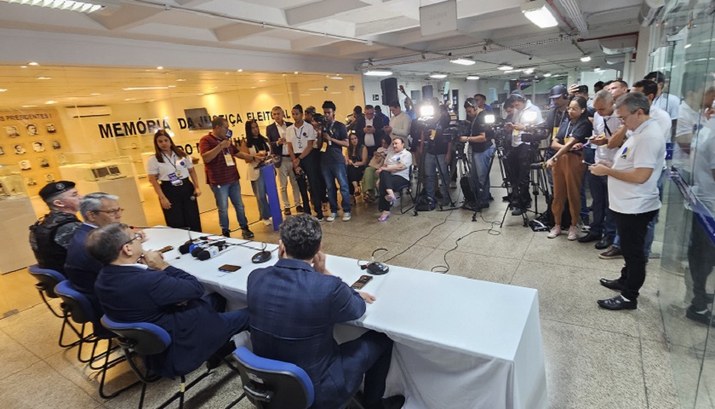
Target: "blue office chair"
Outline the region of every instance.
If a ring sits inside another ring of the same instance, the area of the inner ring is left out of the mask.
[[[295,364],[259,357],[245,347],[239,347],[233,352],[238,364],[238,371],[242,381],[244,393],[235,401],[230,404],[227,409],[232,407],[245,397],[259,409],[305,409],[311,406],[314,400],[314,391],[312,382],[306,372]]]
[[[55,286],[66,279],[63,275],[55,270],[51,269],[42,268],[35,264],[28,267],[29,273],[38,281],[35,285],[42,300],[54,316],[62,319],[62,324],[60,334],[58,340],[58,345],[63,348],[67,348],[75,346],[79,344],[79,340],[68,343],[64,342],[65,331],[68,326],[80,339],[81,336],[78,329],[70,321],[68,313],[64,310],[58,311],[49,303],[48,299],[58,298],[58,296],[54,291]]]
[[[114,321],[105,314],[101,319],[102,325],[117,335],[117,341],[124,351],[127,361],[142,383],[142,389],[138,409],[143,408],[144,401],[147,385],[160,379],[159,375],[153,374],[147,369],[141,369],[135,360],[137,356],[144,358],[164,352],[172,342],[171,337],[167,331],[161,327],[152,323],[142,322],[127,323]],[[185,391],[189,389],[210,374],[210,370],[209,369],[186,386],[185,374],[181,374],[179,389],[175,394],[158,407],[164,408],[179,398],[179,407],[183,408],[185,395]]]
[[[79,333],[79,345],[77,355],[78,360],[83,363],[87,363],[91,369],[100,371],[100,380],[99,393],[102,398],[109,399],[128,389],[131,385],[109,394],[104,391],[107,370],[123,361],[125,357],[120,357],[110,360],[110,355],[117,347],[112,344],[113,333],[107,331],[100,325],[91,302],[86,295],[76,290],[68,280],[63,280],[55,286],[54,291],[62,300],[63,311],[75,322],[81,325]],[[87,344],[92,345],[89,359],[83,357],[83,347]],[[97,345],[103,340],[107,340],[107,348],[104,352],[98,353]]]

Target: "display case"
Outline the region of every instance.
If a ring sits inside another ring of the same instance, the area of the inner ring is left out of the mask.
[[[0,229],[4,237],[3,244],[0,248],[0,273],[8,273],[34,264],[35,260],[28,241],[28,227],[37,220],[29,197],[26,192],[19,166],[0,164]]]
[[[75,154],[68,158],[68,163],[60,166],[59,168],[62,179],[73,181],[81,194],[85,194],[93,192],[104,192],[118,196],[121,207],[125,209],[121,219],[125,223],[138,226],[143,226],[147,224],[140,193],[137,185],[133,162],[129,157],[102,157],[102,155]]]

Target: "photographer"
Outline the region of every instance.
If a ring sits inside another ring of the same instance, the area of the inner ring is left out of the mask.
[[[330,210],[330,214],[326,217],[326,221],[332,222],[336,219],[338,207],[336,186],[335,182],[337,179],[342,199],[342,203],[343,215],[342,220],[346,222],[351,220],[351,203],[348,184],[346,163],[341,149],[349,146],[347,131],[344,124],[335,120],[335,115],[336,107],[333,101],[326,100],[322,106],[324,113],[325,122],[320,137],[322,148],[321,164],[323,179],[327,188]]]
[[[422,130],[418,149],[419,157],[424,159],[423,165],[424,173],[424,185],[425,191],[429,204],[429,210],[432,210],[437,202],[435,194],[435,186],[440,183],[435,179],[438,172],[441,184],[440,185],[441,198],[440,206],[446,206],[450,205],[448,167],[451,157],[452,145],[450,136],[444,131],[449,127],[450,119],[449,114],[445,105],[440,105],[440,116],[431,124],[427,124]]]
[[[493,132],[485,126],[485,119],[486,111],[480,109],[477,104],[474,98],[466,98],[464,105],[468,122],[467,134],[460,136],[459,140],[463,143],[469,143],[469,149],[471,153],[472,171],[470,176],[473,188],[475,205],[475,210],[480,210],[489,207],[490,195],[490,186],[489,175],[491,160],[495,150],[493,142]]]
[[[529,189],[530,167],[534,155],[534,151],[529,143],[522,141],[522,136],[530,125],[541,123],[543,119],[539,109],[519,93],[514,93],[507,99],[507,103],[511,104],[514,109],[513,122],[507,122],[504,128],[512,133],[511,143],[512,149],[508,157],[507,164],[509,169],[510,183],[513,188],[510,204],[513,209],[512,215],[520,215],[526,212],[527,208],[531,206],[531,199]]]

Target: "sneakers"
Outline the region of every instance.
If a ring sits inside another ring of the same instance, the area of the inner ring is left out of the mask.
[[[554,226],[550,231],[547,236],[547,238],[552,239],[558,237],[562,232],[560,226]]]
[[[686,318],[690,319],[694,321],[708,325],[715,326],[715,322],[712,321],[712,313],[706,309],[702,312],[697,312],[692,304],[686,309]]]
[[[349,212],[344,212],[342,219],[342,221],[346,222],[351,220],[351,213]]]
[[[621,258],[623,257],[621,249],[613,246],[611,246],[608,250],[602,253],[600,253],[598,257],[602,259],[614,259]]]
[[[567,238],[569,239],[567,240],[573,241],[578,239],[579,228],[576,226],[570,226],[569,229]]]
[[[265,226],[269,226],[272,225],[272,218],[269,217],[269,218],[263,220],[263,222]]]
[[[248,227],[240,229],[242,230],[242,235],[243,239],[252,239],[254,236],[254,234]]]
[[[326,221],[328,222],[332,222],[336,220],[337,214],[335,213],[331,213],[326,217]]]

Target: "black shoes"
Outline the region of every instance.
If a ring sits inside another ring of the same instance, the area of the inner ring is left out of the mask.
[[[225,237],[231,237],[230,234],[230,230],[226,229],[222,229],[222,235]]]
[[[600,253],[598,257],[602,259],[611,259],[622,258],[623,256],[621,249],[613,246],[611,246],[608,250],[602,253]]]
[[[632,310],[637,308],[637,300],[626,301],[621,295],[619,295],[612,298],[597,301],[599,307],[610,310]]]
[[[612,280],[604,278],[601,278],[599,281],[600,284],[605,287],[616,291],[622,291],[625,287],[623,283],[619,280]]]
[[[706,309],[704,312],[700,312],[696,311],[693,305],[690,305],[686,310],[686,318],[703,324],[708,325],[715,327],[715,322],[712,321],[712,313]]]
[[[242,230],[242,235],[243,239],[252,239],[254,236],[254,234],[248,227],[240,229]]]
[[[599,240],[601,239],[601,235],[594,232],[590,232],[586,235],[577,240],[581,243],[587,243]]]
[[[605,236],[595,244],[594,247],[599,250],[604,250],[611,246],[613,241],[612,240],[612,239]]]

